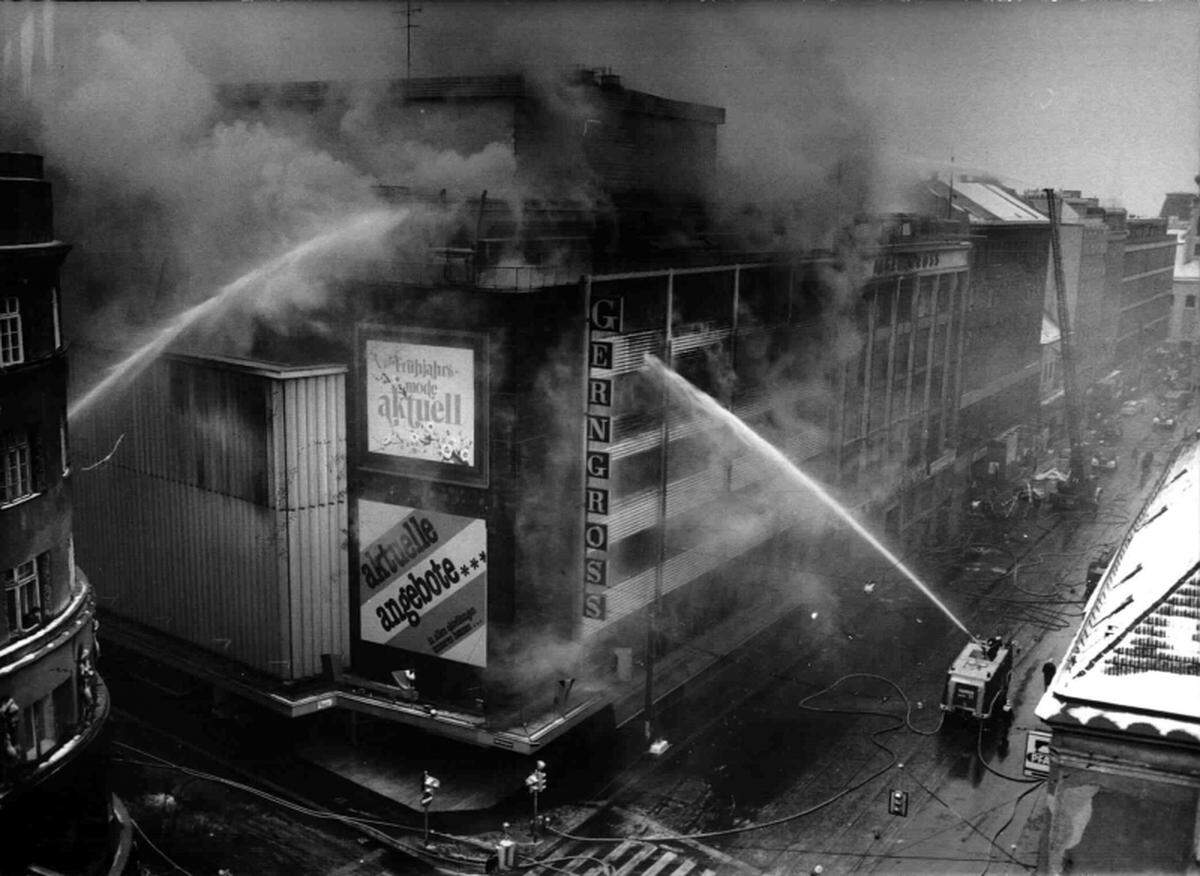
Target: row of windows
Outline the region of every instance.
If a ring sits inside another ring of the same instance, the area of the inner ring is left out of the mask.
[[[0,582],[3,586],[9,635],[21,635],[32,631],[41,625],[43,618],[43,588],[48,587],[50,582],[49,553],[46,552],[11,569],[0,570]]]

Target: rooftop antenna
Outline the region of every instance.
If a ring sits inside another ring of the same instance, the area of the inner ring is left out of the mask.
[[[412,16],[423,11],[420,7],[413,7],[412,0],[405,0],[405,22],[404,27],[406,35],[406,74],[405,78],[406,86],[411,77],[411,52],[412,30],[420,26],[412,23]]]
[[[952,155],[950,159],[950,178],[947,205],[947,220],[952,219],[954,188],[954,156]]]

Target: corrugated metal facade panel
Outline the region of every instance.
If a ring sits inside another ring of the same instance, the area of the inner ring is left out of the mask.
[[[275,494],[287,551],[285,574],[288,593],[292,671],[298,678],[320,672],[322,654],[346,655],[349,645],[346,467],[344,375],[334,374],[289,381],[281,388],[281,416],[276,416]]]
[[[110,462],[75,478],[79,516],[76,529],[81,564],[91,572],[102,607],[285,680],[319,674],[322,654],[348,652],[344,369],[300,370],[229,366],[197,359],[167,359],[153,365],[126,394],[76,428],[83,458],[101,458],[123,434],[122,444]]]
[[[111,460],[76,477],[76,539],[81,564],[91,572],[101,607],[266,672],[278,672],[285,655],[272,623],[280,608],[271,561],[275,546],[271,510],[267,507],[264,449],[266,444],[265,387],[261,379],[170,360],[161,360],[146,370],[129,390],[74,426],[82,459],[101,459],[122,438]]]
[[[214,492],[205,491],[123,466],[109,465],[77,478],[76,546],[81,565],[89,570],[102,607],[121,616],[157,629],[265,672],[278,673],[286,654],[273,628],[280,606],[271,582],[274,537],[271,510]]]

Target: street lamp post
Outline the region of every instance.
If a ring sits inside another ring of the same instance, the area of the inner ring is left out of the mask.
[[[644,730],[646,742],[651,743],[651,751],[656,753],[655,746],[665,747],[654,741],[654,666],[659,607],[662,595],[666,548],[669,479],[669,392],[665,382],[661,388],[660,403],[662,420],[660,430],[660,484],[658,556],[655,571],[652,594],[647,607],[646,620]],[[668,368],[673,367],[674,271],[670,270],[667,275],[663,363]]]

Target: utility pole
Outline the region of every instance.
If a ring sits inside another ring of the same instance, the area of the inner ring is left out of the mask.
[[[670,434],[669,425],[669,413],[670,399],[665,382],[661,390],[660,461],[659,531],[658,554],[653,584],[653,591],[646,608],[644,732],[647,743],[655,744],[655,711],[654,678],[655,649],[658,630],[658,615],[663,589],[663,579],[667,548],[666,544],[669,479],[668,475]],[[671,369],[674,364],[673,354],[674,270],[668,270],[665,300],[665,315],[663,365]]]
[[[406,72],[405,81],[406,87],[411,77],[411,52],[412,30],[420,26],[412,23],[412,16],[423,11],[420,7],[413,7],[412,0],[405,0],[405,22],[404,26],[406,37]]]

